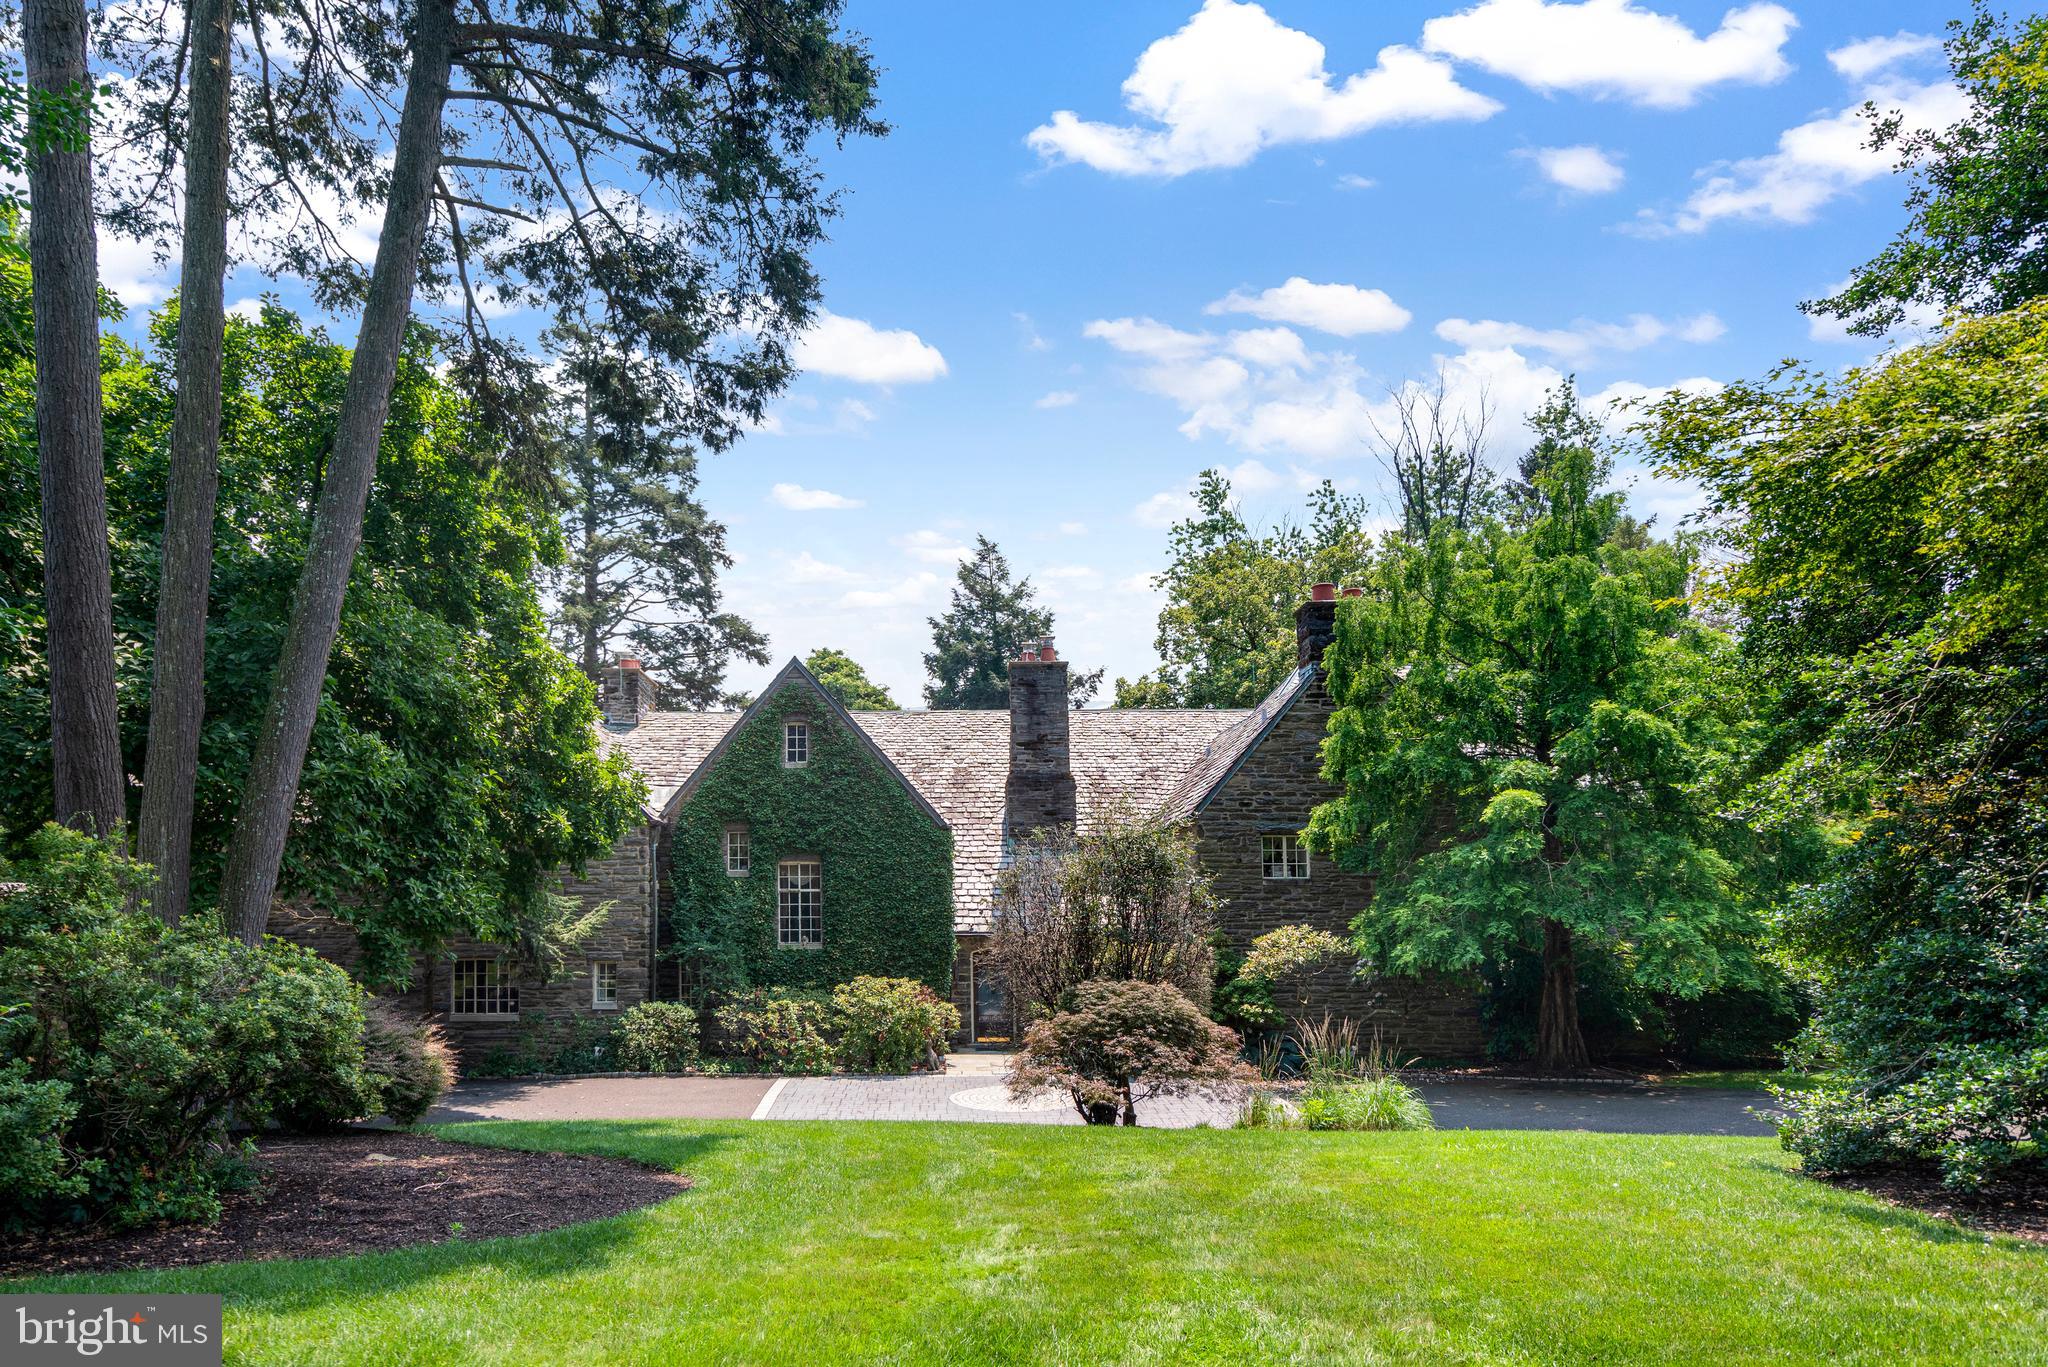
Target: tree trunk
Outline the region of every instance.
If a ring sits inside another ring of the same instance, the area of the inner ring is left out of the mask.
[[[1546,1073],[1565,1074],[1584,1072],[1591,1066],[1579,1020],[1575,952],[1571,929],[1554,919],[1543,922],[1544,937],[1542,990],[1539,1010],[1536,1062]]]
[[[176,925],[189,905],[192,819],[204,701],[204,662],[221,421],[229,134],[232,0],[190,0],[191,68],[174,412],[170,437],[168,494],[153,669],[149,739],[138,834],[138,854],[153,867],[151,901],[161,919]]]
[[[36,366],[36,405],[56,819],[102,835],[117,835],[126,820],[125,781],[117,715],[102,420],[96,250],[89,144],[77,152],[43,144],[32,121],[29,179],[33,325]],[[26,0],[22,13],[25,72],[28,88],[85,98],[88,93],[86,13],[80,0]]]
[[[454,33],[452,0],[420,0],[411,46],[412,63],[397,141],[390,191],[369,290],[316,513],[311,544],[294,596],[291,618],[263,724],[251,761],[222,891],[223,914],[232,932],[252,945],[260,940],[267,923],[306,754],[362,526],[408,319],[441,151],[443,110],[449,85]]]

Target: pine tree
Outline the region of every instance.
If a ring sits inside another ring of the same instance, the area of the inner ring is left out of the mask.
[[[1029,579],[1013,580],[1010,565],[994,542],[979,536],[972,557],[959,566],[948,610],[943,616],[927,619],[933,631],[934,649],[922,657],[931,681],[924,690],[928,705],[937,709],[1001,709],[1009,707],[1008,666],[1027,644],[1052,635],[1053,613],[1036,605],[1036,592]],[[1074,707],[1084,704],[1100,686],[1103,670],[1073,674],[1069,687]]]
[[[569,558],[560,575],[555,627],[564,649],[594,679],[616,646],[628,645],[659,684],[658,701],[668,708],[704,708],[733,700],[720,689],[726,669],[734,658],[765,664],[768,640],[746,620],[722,609],[718,575],[731,564],[723,524],[711,518],[697,498],[697,455],[674,417],[662,370],[583,324],[561,328],[556,336],[565,351],[557,419],[562,525]]]

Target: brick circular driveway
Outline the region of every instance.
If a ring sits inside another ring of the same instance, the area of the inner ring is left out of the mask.
[[[907,1077],[739,1078],[609,1078],[464,1082],[427,1117],[433,1123],[497,1119],[538,1120],[661,1118],[717,1118],[941,1121],[1079,1125],[1079,1118],[1063,1103],[1047,1098],[1020,1110],[1006,1101],[999,1072],[983,1064],[972,1071]],[[1462,1079],[1420,1085],[1440,1129],[1579,1130],[1620,1133],[1766,1136],[1775,1132],[1757,1113],[1774,1104],[1766,1093],[1736,1090]],[[1201,1097],[1140,1099],[1139,1122],[1148,1127],[1228,1126],[1237,1114],[1234,1104]]]

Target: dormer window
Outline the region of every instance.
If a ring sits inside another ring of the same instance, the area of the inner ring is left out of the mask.
[[[810,729],[806,718],[788,718],[784,722],[783,767],[794,768],[807,766],[810,756]]]

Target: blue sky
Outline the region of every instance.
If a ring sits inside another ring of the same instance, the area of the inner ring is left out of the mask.
[[[1564,372],[1599,399],[1754,375],[1787,355],[1834,367],[1864,359],[1871,344],[1814,327],[1796,308],[1873,253],[1900,223],[1903,183],[1864,149],[1854,107],[1871,97],[1919,122],[1949,123],[1959,110],[1934,42],[1950,6],[1491,0],[1475,5],[1306,3],[934,5],[852,2],[848,15],[885,68],[879,98],[892,135],[823,154],[846,205],[820,258],[828,315],[801,350],[808,369],[762,431],[704,465],[704,498],[731,529],[730,603],[768,630],[779,661],[825,644],[849,651],[906,704],[919,701],[927,616],[941,609],[959,550],[979,532],[995,538],[1055,611],[1064,655],[1127,676],[1149,669],[1166,528],[1202,468],[1231,468],[1250,519],[1271,522],[1299,511],[1304,487],[1326,476],[1385,501],[1368,438],[1403,386],[1445,371],[1457,395],[1494,404],[1494,457],[1509,462],[1522,445],[1520,415]],[[1669,524],[1688,507],[1687,492],[1630,474],[1634,501]],[[162,286],[144,266],[108,261],[109,280],[138,303]],[[276,287],[243,274],[230,299]],[[740,669],[732,682],[753,687],[770,672]]]

